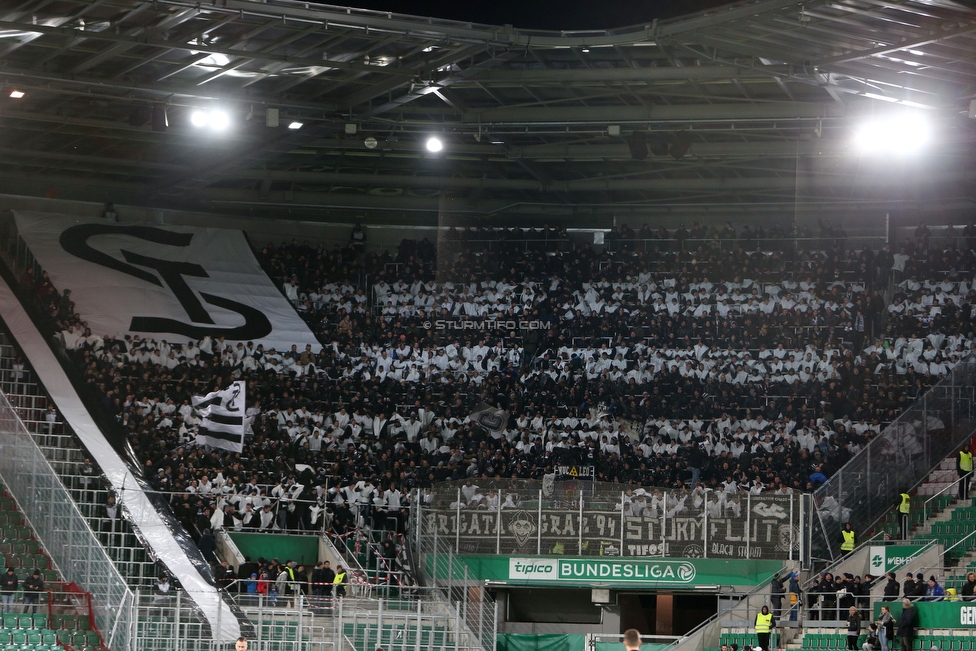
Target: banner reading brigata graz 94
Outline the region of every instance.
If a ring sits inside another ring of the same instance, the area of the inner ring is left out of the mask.
[[[26,245],[59,290],[69,289],[77,310],[88,323],[94,336],[137,334],[175,344],[223,337],[229,341],[250,341],[285,352],[295,343],[301,351],[309,343],[317,351],[319,346],[313,334],[257,262],[242,231],[149,224],[126,224],[34,213],[16,213],[16,226]]]
[[[544,488],[541,482],[510,480],[483,481],[440,484],[433,489],[432,499],[421,510],[425,535],[437,537],[460,553],[533,554],[563,554],[571,556],[684,557],[775,559],[798,559],[800,547],[801,495],[727,495],[710,491],[699,495],[683,490],[632,487],[585,481],[558,482]]]

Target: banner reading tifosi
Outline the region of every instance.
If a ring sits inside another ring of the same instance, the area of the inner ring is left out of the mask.
[[[312,344],[317,351],[317,341],[300,317],[259,266],[242,232],[220,229],[154,225],[130,225],[52,215],[16,213],[16,225],[27,246],[59,290],[70,289],[75,306],[97,336],[135,334],[176,343],[222,337],[230,341],[252,341],[287,351],[292,344]]]

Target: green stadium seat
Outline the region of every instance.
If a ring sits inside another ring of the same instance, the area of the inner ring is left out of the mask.
[[[59,644],[64,645],[72,645],[72,632],[63,630],[57,633],[57,640]]]
[[[34,613],[32,617],[33,621],[33,628],[38,629],[49,629],[48,615],[45,613]]]
[[[4,629],[18,629],[18,621],[17,614],[11,613],[7,613],[3,615],[3,625]]]
[[[42,637],[40,631],[27,631],[27,643],[33,645],[37,645],[41,644]]]
[[[33,624],[33,616],[28,613],[23,613],[18,616],[18,624],[19,628],[26,629],[32,628]]]
[[[27,643],[26,632],[18,630],[15,630],[12,635],[11,639],[11,643],[15,645],[22,646]]]
[[[12,631],[3,627],[0,631],[0,645],[5,645],[11,643],[11,639]]]
[[[46,583],[58,582],[60,579],[57,570],[51,569],[47,569],[42,572],[42,574]]]

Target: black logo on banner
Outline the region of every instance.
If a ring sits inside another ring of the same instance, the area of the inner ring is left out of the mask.
[[[185,277],[206,278],[210,276],[202,266],[188,262],[176,262],[148,257],[121,249],[124,262],[90,246],[87,240],[98,235],[111,234],[126,235],[159,245],[188,247],[194,234],[176,233],[153,227],[103,224],[81,224],[67,229],[60,235],[60,244],[65,251],[82,259],[132,276],[161,287],[166,286],[171,290],[193,323],[159,317],[132,317],[129,329],[136,332],[159,333],[174,333],[198,340],[208,336],[215,338],[222,336],[234,340],[261,339],[272,332],[272,324],[260,310],[223,297],[201,292],[200,296],[208,304],[240,314],[245,320],[243,325],[235,327],[205,327],[215,323],[207,309],[186,282]],[[152,269],[155,274],[140,267]]]

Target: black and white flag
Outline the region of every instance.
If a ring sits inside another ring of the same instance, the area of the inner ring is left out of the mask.
[[[196,441],[198,445],[214,447],[240,453],[243,449],[245,422],[245,382],[236,380],[228,388],[210,393],[205,396],[193,396],[191,402],[196,413],[202,420],[197,435]]]
[[[471,421],[480,425],[490,432],[501,433],[506,429],[509,415],[507,411],[495,408],[481,402],[469,416]]]

